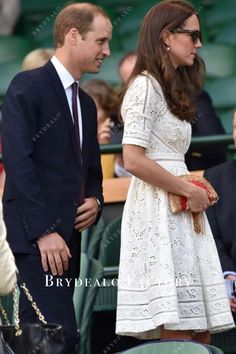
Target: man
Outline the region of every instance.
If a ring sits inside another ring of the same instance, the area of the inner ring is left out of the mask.
[[[197,111],[196,116],[192,124],[192,137],[199,137],[213,135],[220,135],[225,133],[222,123],[217,115],[213,105],[212,100],[208,93],[204,90],[202,90],[196,100],[196,107]],[[185,157],[186,164],[189,170],[197,170],[206,169],[217,165],[226,161],[226,151],[225,146],[221,145],[214,145],[210,146],[202,145],[203,146],[193,147],[191,145]]]
[[[235,217],[236,203],[235,187],[236,183],[236,159],[219,165],[205,171],[204,175],[216,190],[219,196],[219,201],[212,207],[207,210],[207,215],[216,243],[224,275],[226,279],[236,280],[236,221]],[[236,147],[236,112],[235,110],[233,121],[233,134],[234,144]],[[230,301],[232,312],[236,314],[236,299],[234,296]]]
[[[76,325],[73,304],[73,279],[69,285],[65,278],[70,279],[79,276],[80,250],[80,232],[98,220],[103,201],[102,192],[102,178],[99,149],[97,138],[96,107],[92,99],[78,87],[77,82],[85,72],[97,73],[106,57],[110,55],[109,47],[112,31],[112,25],[105,12],[97,6],[87,3],[67,5],[58,15],[55,21],[54,35],[56,46],[55,56],[43,67],[18,74],[13,80],[6,94],[3,109],[3,155],[6,172],[6,181],[3,200],[4,204],[4,214],[9,242],[13,250],[21,277],[26,283],[32,295],[48,322],[60,323],[63,327],[65,339],[65,354],[74,354],[76,339]],[[37,320],[23,295],[20,300],[20,314],[22,322],[33,322]],[[54,277],[53,285],[46,282],[46,275]]]
[[[236,180],[236,160],[232,160],[209,169],[204,172],[204,177],[206,177],[216,190],[219,196],[218,202],[212,207],[207,209],[206,213],[209,221],[216,244],[221,264],[225,279],[233,280],[236,281],[236,222],[235,218],[236,202],[235,190]],[[228,349],[226,354],[236,354],[234,343],[235,334],[235,330],[224,333],[224,343],[227,343],[227,347]],[[228,291],[231,309],[234,316],[234,320],[236,321],[236,295],[232,296],[233,290],[233,286],[228,286]],[[236,147],[236,112],[235,110],[233,121],[233,134],[234,144]]]

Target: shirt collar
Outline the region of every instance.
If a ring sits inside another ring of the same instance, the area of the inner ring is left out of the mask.
[[[79,81],[74,79],[72,75],[70,73],[65,67],[56,57],[57,56],[53,56],[51,59],[51,61],[55,68],[60,79],[65,90],[71,86],[75,80],[79,85]]]

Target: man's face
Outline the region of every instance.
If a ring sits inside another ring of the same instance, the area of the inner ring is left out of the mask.
[[[100,15],[96,15],[92,24],[92,29],[83,36],[79,36],[75,50],[75,57],[76,65],[78,65],[78,69],[82,74],[87,72],[92,73],[96,73],[100,70],[103,60],[110,55],[109,42],[112,36],[112,27],[111,23],[109,19]]]

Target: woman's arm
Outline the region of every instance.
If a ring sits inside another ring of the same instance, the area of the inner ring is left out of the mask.
[[[139,146],[126,144],[123,146],[123,150],[124,162],[126,171],[127,171],[146,182],[152,185],[160,188],[168,192],[170,192],[187,197],[188,205],[191,211],[196,212],[206,210],[210,203],[207,193],[205,190],[181,179],[173,175],[161,166],[155,162],[145,156],[145,148]]]

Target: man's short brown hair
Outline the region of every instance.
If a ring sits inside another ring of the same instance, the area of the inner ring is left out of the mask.
[[[54,26],[54,39],[56,47],[60,47],[64,45],[65,36],[71,28],[77,28],[81,36],[83,36],[92,29],[91,25],[96,15],[101,15],[106,18],[109,18],[105,11],[102,8],[90,3],[74,3],[66,6],[60,11],[56,18]]]

